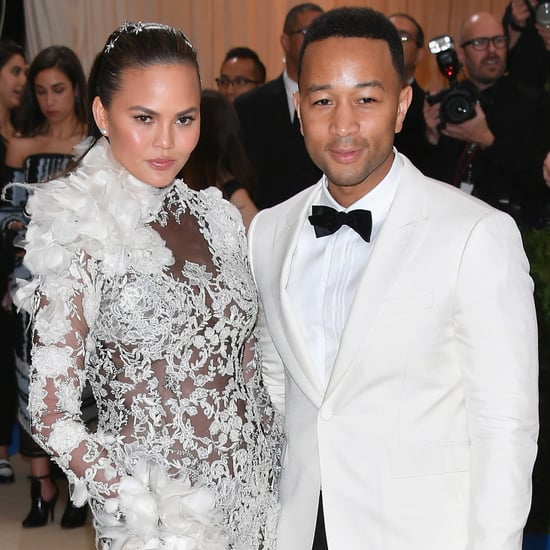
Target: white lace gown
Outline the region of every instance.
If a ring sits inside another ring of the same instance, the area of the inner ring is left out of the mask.
[[[76,487],[72,499],[81,504],[87,497],[93,509],[98,545],[104,548],[146,549],[150,548],[264,550],[274,548],[278,509],[277,486],[282,430],[261,379],[260,354],[253,344],[257,299],[246,256],[245,236],[239,214],[214,188],[196,192],[177,179],[170,187],[158,190],[137,180],[111,158],[108,142],[102,137],[71,176],[34,188],[27,206],[32,219],[27,231],[25,263],[34,275],[32,283],[21,282],[16,299],[35,316],[29,407],[35,437],[54,457]],[[89,433],[80,417],[80,394],[86,379],[90,379],[100,412],[97,432]]]

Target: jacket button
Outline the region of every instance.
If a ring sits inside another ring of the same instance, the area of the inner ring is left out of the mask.
[[[321,411],[320,415],[322,420],[327,421],[331,420],[334,415],[333,411],[329,409],[323,408]]]

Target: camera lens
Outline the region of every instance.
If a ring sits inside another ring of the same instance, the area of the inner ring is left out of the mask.
[[[541,2],[537,7],[535,13],[535,19],[538,24],[546,27],[550,27],[550,2]]]
[[[475,115],[475,107],[470,96],[465,90],[455,89],[449,91],[449,92],[441,103],[440,111],[440,117],[441,119],[454,124],[459,124],[474,117]]]

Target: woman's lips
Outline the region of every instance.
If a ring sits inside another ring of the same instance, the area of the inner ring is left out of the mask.
[[[168,169],[172,167],[175,161],[171,159],[165,158],[159,158],[155,159],[152,159],[148,161],[151,166],[156,169],[160,170],[164,170]]]

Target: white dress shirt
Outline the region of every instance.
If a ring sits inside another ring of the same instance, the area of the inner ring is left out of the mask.
[[[313,226],[306,219],[292,261],[287,289],[292,306],[314,365],[324,386],[328,383],[338,351],[340,341],[355,295],[358,284],[367,264],[370,253],[392,203],[402,170],[402,160],[394,153],[394,161],[388,174],[374,189],[346,209],[335,201],[328,190],[326,176],[323,176],[323,188],[318,204],[332,207],[340,211],[362,209],[371,210],[373,226],[370,242],[365,242],[351,227],[343,226],[332,235],[316,238]]]

